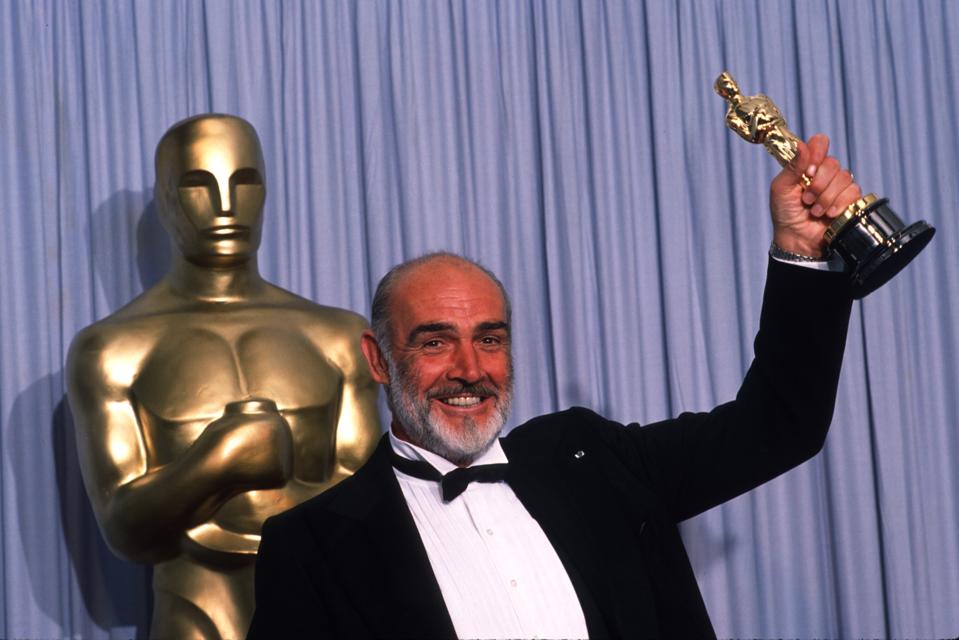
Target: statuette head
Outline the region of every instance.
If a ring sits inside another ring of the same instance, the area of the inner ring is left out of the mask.
[[[246,260],[255,253],[260,243],[263,205],[266,193],[264,162],[259,140],[253,126],[239,117],[220,114],[203,114],[175,123],[164,135],[157,147],[155,196],[161,220],[181,252],[189,261],[216,266]]]
[[[719,75],[714,84],[714,91],[726,100],[731,102],[738,101],[741,97],[741,92],[738,85],[729,73],[725,71]]]

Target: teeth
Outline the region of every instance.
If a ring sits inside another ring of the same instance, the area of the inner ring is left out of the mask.
[[[474,406],[480,403],[482,399],[477,396],[458,396],[456,397],[443,398],[443,402],[450,405],[464,407]]]

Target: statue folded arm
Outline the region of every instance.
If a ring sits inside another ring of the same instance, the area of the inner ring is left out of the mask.
[[[159,562],[177,556],[184,531],[211,518],[223,503],[243,491],[282,486],[292,471],[292,439],[286,422],[279,414],[227,415],[211,422],[182,454],[164,465],[151,461],[144,430],[138,419],[132,385],[138,369],[145,340],[125,340],[113,330],[109,339],[95,325],[80,333],[71,346],[67,364],[68,394],[75,418],[79,456],[85,484],[100,526],[111,549],[123,557],[138,562]]]
[[[336,429],[335,450],[335,464],[332,476],[327,484],[331,486],[351,475],[363,465],[375,448],[381,432],[377,407],[378,387],[371,377],[368,367],[361,354],[358,340],[369,324],[361,316],[350,313],[343,323],[341,338],[334,342],[327,340],[324,345],[327,355],[343,375],[342,396]]]

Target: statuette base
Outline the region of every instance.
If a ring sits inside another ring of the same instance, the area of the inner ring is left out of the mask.
[[[826,237],[830,249],[841,257],[848,267],[854,297],[859,300],[884,284],[906,266],[931,240],[935,232],[934,228],[922,220],[906,226],[903,222],[887,204],[888,200],[869,193],[845,210],[836,220],[827,232]]]

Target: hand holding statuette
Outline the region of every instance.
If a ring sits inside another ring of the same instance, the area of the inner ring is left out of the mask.
[[[861,298],[883,285],[909,263],[932,239],[935,229],[923,220],[907,226],[887,205],[888,200],[870,193],[853,203],[840,214],[825,232],[824,239],[830,251],[840,256],[846,264],[851,281],[854,297]],[[728,104],[725,120],[728,127],[749,142],[762,145],[784,168],[797,156],[799,139],[788,127],[781,112],[771,99],[762,94],[747,96],[742,94],[738,85],[728,72],[722,72],[714,83],[714,89]],[[810,179],[804,174],[799,177],[804,187],[810,186]]]

